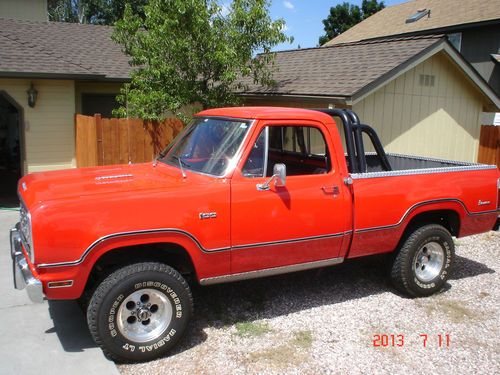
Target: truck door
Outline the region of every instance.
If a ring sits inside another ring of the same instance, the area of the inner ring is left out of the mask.
[[[302,264],[307,268],[307,263],[321,261],[326,264],[333,264],[339,262],[339,253],[345,236],[350,234],[351,206],[350,195],[346,190],[339,173],[336,160],[332,160],[333,151],[331,141],[325,126],[316,122],[269,121],[259,124],[241,161],[231,181],[231,273],[237,273]],[[275,186],[274,181],[270,183],[269,190],[259,190],[256,185],[262,184],[272,177],[274,164],[285,164],[287,173],[285,186]]]

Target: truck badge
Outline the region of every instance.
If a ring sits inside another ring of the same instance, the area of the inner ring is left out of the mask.
[[[478,206],[480,206],[489,205],[490,203],[490,201],[486,201],[478,200]]]
[[[213,219],[217,217],[217,213],[216,212],[202,213],[204,212],[200,213],[199,212],[199,217],[201,220],[208,219]]]

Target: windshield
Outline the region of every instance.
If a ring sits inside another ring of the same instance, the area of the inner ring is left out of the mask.
[[[180,168],[217,176],[222,176],[233,159],[250,127],[250,122],[248,121],[213,118],[198,118],[183,132],[178,141],[173,144],[167,152],[165,157],[160,159],[161,161]]]

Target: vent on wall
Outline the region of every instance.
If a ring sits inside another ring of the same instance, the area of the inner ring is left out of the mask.
[[[420,74],[419,79],[420,77],[420,85],[423,86],[430,87],[434,87],[435,85],[435,77],[434,75]]]

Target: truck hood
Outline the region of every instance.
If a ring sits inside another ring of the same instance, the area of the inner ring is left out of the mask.
[[[195,180],[198,184],[200,177],[208,178],[191,173],[187,179],[183,179],[179,170],[161,163],[155,166],[151,163],[137,164],[84,168],[57,171],[33,173],[21,178],[18,188],[24,202],[28,206],[53,200],[68,199],[100,194],[117,194],[123,192],[143,190],[155,190],[159,189],[166,190],[181,188],[187,183]]]

